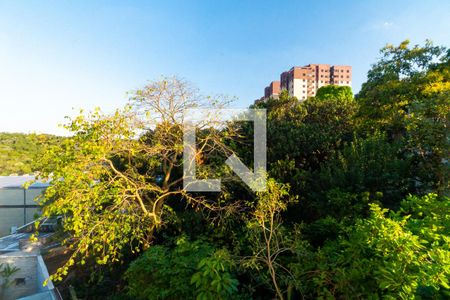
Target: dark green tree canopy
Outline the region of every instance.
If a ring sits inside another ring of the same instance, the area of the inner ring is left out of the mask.
[[[353,95],[352,91],[350,87],[346,86],[328,85],[329,86],[324,86],[318,89],[315,98],[321,100],[334,99],[343,100],[347,100],[351,101],[353,99]]]

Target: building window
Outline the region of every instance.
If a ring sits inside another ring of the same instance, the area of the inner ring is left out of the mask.
[[[24,278],[16,278],[15,281],[15,285],[18,286],[22,286],[26,285],[26,279]]]

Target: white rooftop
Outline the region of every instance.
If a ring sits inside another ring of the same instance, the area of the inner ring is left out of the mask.
[[[23,188],[24,184],[30,181],[35,180],[35,176],[25,175],[27,176],[0,176],[0,189],[3,188]],[[50,184],[38,181],[29,186],[32,188],[38,188],[42,187],[43,188],[48,187],[48,185]]]

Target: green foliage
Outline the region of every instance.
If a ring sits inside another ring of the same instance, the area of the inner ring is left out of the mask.
[[[410,195],[401,203],[401,208],[395,214],[395,218],[403,218],[407,219],[407,226],[414,234],[419,235],[431,244],[442,245],[445,249],[449,250],[450,240],[448,234],[450,231],[450,197],[439,197],[435,194],[429,194],[421,197]]]
[[[183,158],[183,123],[182,114],[184,110],[203,104],[184,81],[176,78],[164,78],[159,81],[152,82],[132,95],[130,105],[111,114],[104,114],[99,109],[87,114],[81,112],[79,116],[69,120],[65,127],[72,135],[60,144],[49,148],[39,159],[40,177],[44,179],[59,179],[52,181],[41,202],[44,216],[64,215],[63,228],[68,234],[63,242],[73,250],[72,256],[63,267],[50,277],[54,280],[60,280],[69,273],[70,268],[93,260],[97,265],[112,265],[126,262],[127,258],[151,246],[157,230],[172,220],[174,206],[188,204],[198,209],[214,210],[218,204],[212,199],[206,199],[201,195],[189,193],[183,188],[182,162]],[[200,158],[209,154],[217,155],[227,150],[220,131],[213,126],[214,120],[207,119],[203,124],[204,130],[197,137],[198,146],[195,158],[198,162],[199,177],[206,176],[220,168],[211,163],[206,165]],[[222,105],[217,99],[210,99],[211,105]]]
[[[24,174],[30,174],[38,170],[34,165],[33,161],[41,155],[45,147],[51,145],[59,143],[62,138],[49,135],[44,135],[12,133],[0,133],[0,176],[7,176],[13,174],[23,175]]]
[[[311,185],[315,187],[315,181],[319,178],[320,186],[315,189],[325,191],[338,188],[344,191],[357,194],[368,192],[373,197],[382,196],[381,201],[389,206],[398,205],[399,201],[405,196],[411,184],[408,179],[410,163],[402,155],[399,143],[389,143],[384,134],[377,132],[366,139],[356,138],[339,152],[336,152],[330,160],[322,164],[320,172],[312,174]],[[350,203],[341,203],[337,205],[342,208],[355,207]]]
[[[132,263],[124,277],[128,282],[128,295],[134,299],[228,299],[237,293],[237,281],[232,274],[233,262],[226,250],[214,250],[213,246],[204,240],[198,240],[191,242],[185,237],[180,237],[174,246],[153,246],[138,259]]]
[[[334,150],[340,149],[344,143],[351,140],[355,128],[354,117],[358,108],[357,103],[351,98],[339,98],[321,99],[311,98],[303,102],[308,113],[304,120],[304,124],[301,135],[304,140],[304,151],[310,152],[312,157],[307,159],[316,162],[313,167],[328,159]]]
[[[346,86],[327,85],[329,86],[324,86],[318,89],[315,98],[320,100],[335,99],[351,101],[353,98],[353,94],[351,88],[347,86]]]
[[[20,268],[15,267],[10,265],[11,264],[2,264],[4,263],[0,264],[0,279],[2,279],[2,281],[1,286],[3,290],[9,287],[13,282],[11,279],[12,276],[19,271],[20,271]]]
[[[278,258],[281,255],[290,251],[292,242],[290,238],[282,224],[281,213],[287,210],[288,204],[296,201],[295,197],[290,197],[289,192],[289,186],[278,183],[272,179],[267,180],[267,191],[257,193],[257,199],[256,206],[252,215],[247,224],[248,230],[247,237],[252,249],[252,255],[245,261],[245,266],[259,272],[258,277],[267,287],[271,288],[278,298],[283,299],[285,292],[282,285],[282,281],[286,282],[285,267],[284,269]]]
[[[427,43],[423,46],[412,46],[406,41],[395,47],[390,45],[383,49],[381,59],[374,64],[360,93],[354,100],[350,87],[324,86],[314,96],[302,102],[282,90],[279,98],[258,103],[253,107],[267,109],[268,157],[268,191],[253,194],[222,163],[230,153],[235,153],[251,167],[253,128],[249,122],[230,122],[225,128],[205,127],[196,134],[200,150],[195,156],[198,178],[223,178],[223,191],[219,193],[186,193],[182,187],[182,108],[198,107],[197,97],[184,97],[188,92],[179,80],[166,79],[152,83],[132,95],[132,107],[111,115],[96,112],[73,119],[67,126],[73,136],[50,148],[38,159],[43,177],[58,178],[47,191],[44,202],[44,215],[65,215],[64,227],[74,254],[65,267],[52,278],[61,279],[76,262],[104,266],[119,270],[116,263],[135,259],[126,272],[123,292],[131,299],[407,299],[449,299],[450,259],[450,202],[449,196],[450,118],[450,50]]]
[[[438,71],[444,78],[437,76],[433,70],[443,67],[448,70],[448,56],[445,55],[446,51],[444,47],[435,46],[428,40],[423,47],[418,45],[410,47],[408,39],[398,46],[388,45],[381,50],[382,57],[372,68],[368,73],[368,79],[357,96],[358,100],[361,104],[360,114],[364,117],[362,126],[368,130],[382,129],[395,136],[405,133],[405,122],[409,115],[409,109],[413,103],[421,102],[434,94],[449,89],[448,80],[448,72]]]
[[[435,195],[429,195],[422,198],[410,197],[401,204],[405,207],[403,214],[408,210],[421,214],[418,220],[412,215],[401,216],[397,214],[390,218],[385,216],[388,211],[374,204],[371,205],[371,216],[366,219],[361,219],[353,226],[348,229],[348,234],[333,242],[328,243],[315,254],[314,262],[303,265],[299,263],[295,263],[291,266],[298,276],[307,282],[300,280],[301,284],[298,289],[317,297],[376,299],[380,297],[391,299],[411,299],[427,293],[437,297],[440,292],[442,296],[448,295],[450,272],[450,253],[448,245],[449,237],[441,232],[449,233],[448,218],[445,213],[448,212],[448,198],[437,201]],[[441,217],[423,222],[422,218],[429,219],[433,214],[429,211],[417,208],[422,205],[428,206],[432,210],[438,206],[447,207],[442,215],[447,222],[446,227],[441,224]],[[299,260],[304,260],[308,255],[301,253]]]
[[[406,129],[409,137],[407,146],[415,162],[416,166],[414,171],[417,174],[416,179],[422,190],[428,191],[436,189],[441,193],[450,190],[450,164],[449,160],[450,154],[450,87],[448,90],[422,102],[412,104],[410,110],[410,114],[406,124]],[[445,71],[450,72],[450,67]]]
[[[306,101],[300,102],[295,98],[276,100],[271,100],[267,103],[268,115],[268,123],[267,127],[268,135],[268,156],[269,162],[274,162],[285,159],[294,159],[297,167],[309,169],[310,168],[317,168],[318,164],[327,159],[334,150],[340,148],[344,142],[351,139],[354,128],[354,122],[353,117],[357,110],[357,104],[352,97],[340,96],[341,91],[340,87],[337,91],[330,92],[325,90],[323,98],[310,98]],[[336,92],[336,97],[332,96],[333,92]],[[344,95],[349,91],[344,89]]]
[[[145,214],[138,216],[135,212],[141,207],[138,200],[141,196],[137,192],[138,173],[130,172],[128,177],[124,175],[118,170],[119,166],[113,163],[118,156],[129,157],[138,153],[137,142],[130,137],[134,134],[130,125],[132,119],[118,112],[111,116],[104,117],[98,110],[87,117],[81,115],[68,124],[67,128],[76,134],[66,139],[61,144],[48,148],[39,161],[43,178],[61,178],[53,181],[45,193],[43,212],[44,216],[64,215],[64,229],[72,235],[68,238],[70,247],[74,249],[74,253],[63,268],[50,277],[54,280],[61,280],[68,272],[68,268],[74,265],[79,258],[79,264],[84,265],[88,258],[93,258],[99,264],[115,263],[121,260],[122,251],[139,251],[139,247],[145,242],[153,221],[150,216]]]
[[[393,138],[398,139],[402,137],[406,138],[406,144],[409,155],[414,161],[414,179],[418,189],[422,192],[429,192],[438,189],[440,194],[449,189],[449,173],[448,158],[450,154],[449,132],[450,120],[450,61],[449,50],[443,47],[435,46],[428,40],[424,46],[409,46],[409,41],[405,41],[396,47],[389,45],[382,49],[382,58],[372,68],[368,74],[368,80],[363,86],[357,98],[361,104],[360,109],[361,127],[368,131],[379,130],[384,130]]]
[[[214,250],[210,244],[200,241],[189,242],[186,237],[181,237],[176,243],[173,249],[165,246],[154,246],[149,249],[138,259],[132,263],[125,275],[125,279],[128,281],[129,295],[136,299],[195,299],[194,290],[190,282],[190,278],[195,274],[198,265],[202,259],[210,256]]]
[[[238,292],[237,287],[239,283],[230,272],[234,265],[233,261],[226,250],[219,250],[209,257],[203,258],[199,263],[197,267],[197,271],[191,278],[191,284],[195,285],[197,297],[198,300],[229,299]]]

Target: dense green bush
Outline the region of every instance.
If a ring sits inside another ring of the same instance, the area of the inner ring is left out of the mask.
[[[166,246],[153,246],[138,259],[132,263],[125,275],[128,285],[128,295],[134,299],[228,299],[237,293],[238,282],[232,272],[233,262],[226,250],[215,250],[211,244],[203,240],[190,241],[185,237],[180,237],[172,247]]]
[[[306,256],[304,250],[291,266],[298,280],[298,289],[309,297],[375,299],[381,297],[391,299],[412,299],[420,296],[441,299],[450,296],[450,253],[448,232],[450,232],[448,217],[450,198],[437,199],[435,194],[422,197],[410,197],[402,203],[403,208],[402,213],[395,213],[390,217],[386,217],[387,209],[382,209],[376,204],[371,204],[371,214],[369,218],[358,220],[355,225],[346,229],[347,233],[336,240],[328,243],[314,254],[314,258],[311,263],[311,251]],[[436,214],[436,209],[441,209],[444,214]],[[405,215],[406,211],[413,214]],[[427,206],[422,210],[421,205]]]

